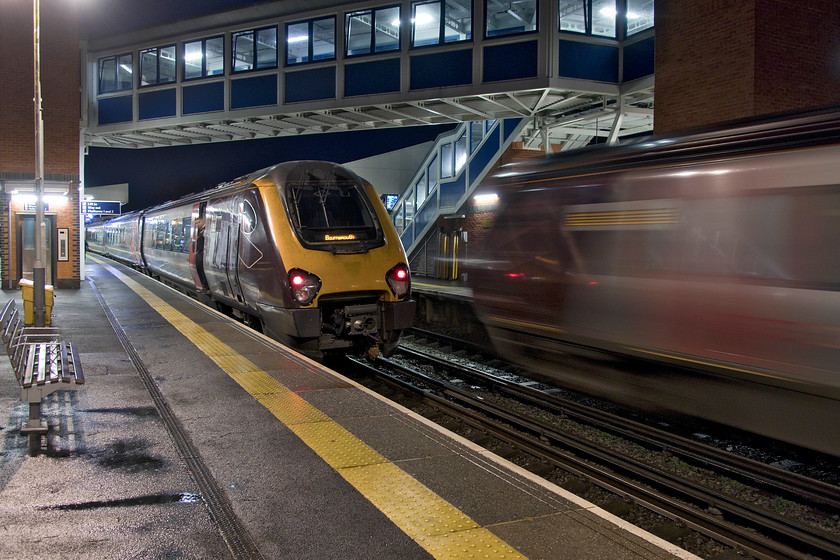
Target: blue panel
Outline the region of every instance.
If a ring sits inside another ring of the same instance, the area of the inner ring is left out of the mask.
[[[100,125],[124,122],[129,122],[133,120],[132,105],[132,95],[100,99],[98,102],[98,124]]]
[[[140,93],[138,97],[139,120],[167,117],[171,117],[176,115],[176,88]]]
[[[183,114],[190,114],[224,110],[224,82],[213,82],[204,84],[182,87],[183,101]]]
[[[489,46],[484,49],[483,80],[487,82],[537,77],[538,41],[528,41],[528,42]]]
[[[646,76],[654,74],[655,47],[654,42],[654,36],[647,39],[624,47],[624,71],[623,78],[625,82]]]
[[[617,47],[590,44],[561,40],[559,44],[559,66],[558,71],[560,76],[616,83],[618,82],[618,62],[619,52]]]
[[[514,132],[523,119],[515,118],[512,118],[503,120],[504,132],[504,140],[507,141],[508,139]]]
[[[334,66],[294,72],[286,72],[285,77],[285,103],[335,98],[336,82],[336,71]]]
[[[497,126],[492,129],[481,148],[474,155],[469,165],[471,181],[475,181],[482,171],[490,164],[500,147],[500,127]]]
[[[472,50],[459,50],[461,51],[444,52],[433,54],[412,56],[410,60],[410,90],[472,84]]]
[[[231,80],[230,105],[231,109],[260,106],[275,105],[278,103],[277,89],[277,74],[270,74],[261,76]]]
[[[402,234],[400,237],[404,249],[408,249],[413,242],[413,226],[408,226],[406,230]]]
[[[355,64],[349,64],[345,66],[345,97],[393,92],[400,92],[400,59],[389,59]]]
[[[452,207],[456,205],[465,192],[466,188],[466,173],[462,170],[461,174],[454,181],[442,182],[439,187],[440,191],[440,207]]]
[[[427,202],[423,208],[419,211],[415,217],[414,225],[416,233],[421,233],[428,223],[437,216],[438,210],[435,198],[433,195]]]

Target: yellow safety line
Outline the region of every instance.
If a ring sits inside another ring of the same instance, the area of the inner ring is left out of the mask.
[[[403,531],[434,557],[441,559],[484,558],[503,559],[519,559],[526,558],[505,542],[464,514],[339,425],[313,406],[211,334],[138,283],[107,264],[107,269],[142,298],[163,317],[178,329],[203,352],[290,429]]]

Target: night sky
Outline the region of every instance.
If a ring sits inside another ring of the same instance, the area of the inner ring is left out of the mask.
[[[440,125],[390,129],[374,131],[340,132],[317,135],[308,135],[160,148],[132,149],[91,147],[85,159],[85,187],[92,187],[129,182],[129,203],[123,207],[123,212],[138,210],[210,188],[251,172],[285,161],[304,159],[320,159],[342,163],[364,158],[434,140],[438,135],[451,129],[455,125]]]
[[[280,162],[301,159],[320,159],[344,163],[415,145],[432,140],[453,126],[445,125],[325,134],[147,149],[105,148],[91,147],[85,159],[84,187],[129,183],[129,203],[122,208],[124,212],[142,209],[210,188],[248,173]],[[82,33],[94,38],[125,32],[259,3],[253,0],[107,0],[85,0],[79,3]]]
[[[263,0],[90,0],[80,0],[78,4],[82,33],[91,38],[96,38],[196,17],[222,11],[239,8],[250,4],[263,3]]]

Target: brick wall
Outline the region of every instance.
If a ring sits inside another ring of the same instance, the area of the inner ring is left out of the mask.
[[[77,2],[61,0],[40,0],[40,46],[42,103],[44,127],[44,180],[67,183],[71,198],[69,204],[56,213],[57,227],[70,229],[71,261],[56,264],[58,287],[78,286],[80,277],[79,264],[79,214],[78,210],[79,154],[80,89],[81,77]],[[28,182],[35,179],[35,150],[33,26],[33,3],[28,1],[1,0],[0,5],[0,135],[0,181]],[[16,213],[19,209],[12,204],[9,196],[5,194],[0,199],[2,211],[0,222],[0,254],[4,287],[17,286]]]
[[[840,34],[840,4],[834,0],[799,2],[787,0],[743,0],[736,2],[717,0],[656,0],[656,86],[655,131],[660,134],[707,126],[729,120],[782,111],[791,111],[840,103]]]

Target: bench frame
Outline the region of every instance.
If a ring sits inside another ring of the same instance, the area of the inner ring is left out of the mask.
[[[57,390],[74,389],[79,385],[84,383],[83,371],[75,345],[71,342],[60,340],[59,330],[51,327],[26,327],[14,300],[10,300],[5,306],[0,314],[0,328],[4,344],[20,388],[20,399],[29,403],[29,422],[21,428],[21,434],[30,435],[30,442],[48,432],[47,423],[41,419],[41,402],[44,397]]]

